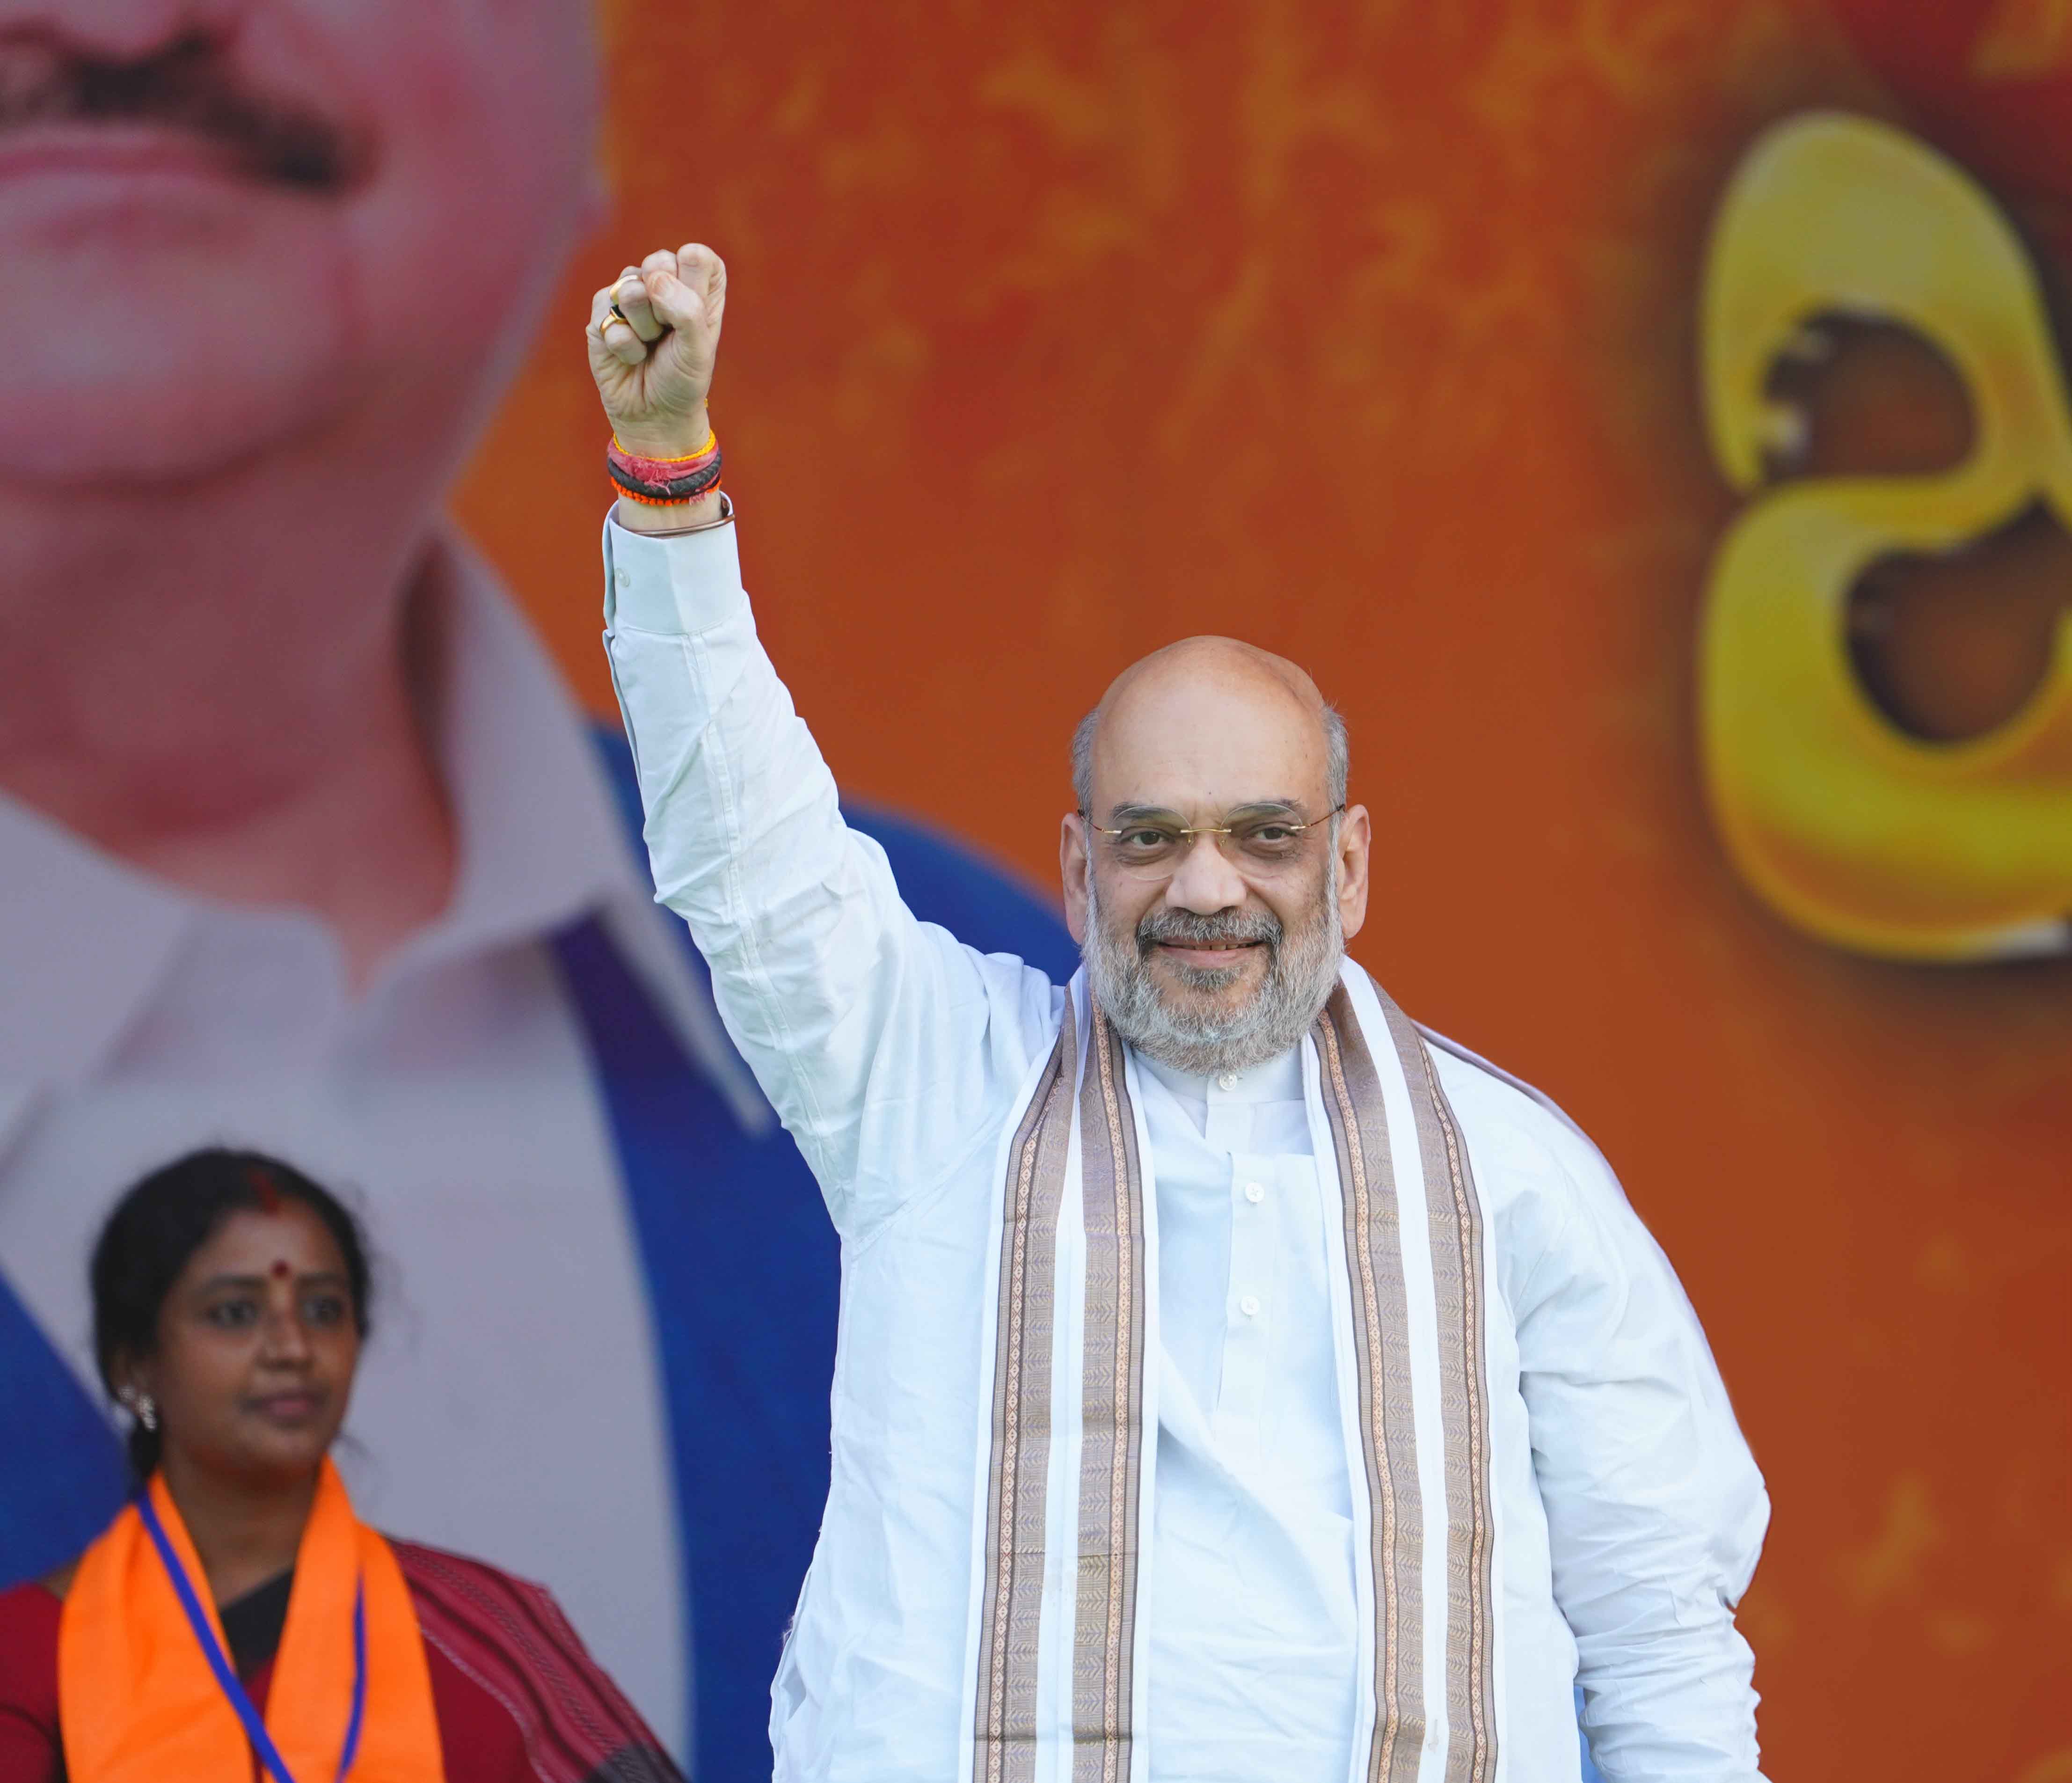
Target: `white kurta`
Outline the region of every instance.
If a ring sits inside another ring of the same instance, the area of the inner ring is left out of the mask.
[[[1299,1055],[1293,1049],[1278,1060],[1220,1079],[1191,1077],[1142,1060],[1143,1114],[1154,1163],[1162,1362],[1150,1572],[1156,1581],[1186,1580],[1184,1594],[1152,1593],[1148,1699],[1154,1774],[1231,1783],[1269,1777],[1293,1783],[1334,1783],[1348,1773],[1359,1648],[1351,1484],[1339,1423],[1324,1204],[1309,1128]]]
[[[722,1015],[817,1175],[844,1243],[843,1303],[833,1403],[833,1480],[821,1538],[773,1695],[779,1778],[956,1777],[970,1765],[978,1454],[993,1394],[984,1360],[1006,1129],[1058,1036],[1064,992],[1018,960],[978,955],[905,910],[879,849],[841,824],[832,780],[757,640],[729,526],[671,540],[646,537],[606,528],[608,651],[641,773],[656,883],[711,961]],[[1496,1775],[1519,1783],[1572,1783],[1580,1766],[1571,1689],[1580,1680],[1597,1763],[1610,1779],[1747,1781],[1757,1776],[1750,1657],[1731,1615],[1755,1563],[1768,1507],[1697,1325],[1671,1274],[1589,1141],[1535,1096],[1470,1057],[1435,1047],[1435,1065],[1470,1151],[1494,1251],[1488,1365],[1496,1545]],[[1153,1529],[1141,1586],[1149,1657],[1133,1779],[1256,1777],[1276,1744],[1275,1777],[1350,1778],[1356,1768],[1349,1540],[1334,1525],[1350,1487],[1322,1259],[1324,1204],[1338,1199],[1337,1166],[1264,1101],[1244,1123],[1206,1092],[1129,1060],[1129,1093],[1149,1137],[1161,1368]],[[1306,1042],[1299,1073],[1308,1133],[1320,1130],[1314,1051]],[[1051,1752],[1037,1774],[1069,1776],[1070,1752]],[[1420,1777],[1442,1773],[1443,1737]],[[1049,1464],[1062,1484],[1068,1437]]]

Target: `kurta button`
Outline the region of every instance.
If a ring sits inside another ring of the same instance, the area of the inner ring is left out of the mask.
[[[1258,1182],[1251,1182],[1244,1185],[1244,1194],[1247,1201],[1256,1204],[1263,1200],[1264,1192],[1263,1187]]]
[[[1244,1316],[1248,1318],[1256,1316],[1260,1311],[1260,1303],[1256,1296],[1247,1295],[1240,1301],[1240,1308]]]
[[[1235,1089],[1238,1081],[1238,1075],[1234,1073],[1225,1073],[1217,1078],[1217,1086],[1221,1089],[1227,1092]]]

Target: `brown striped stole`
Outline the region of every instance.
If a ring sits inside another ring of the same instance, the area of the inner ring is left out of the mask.
[[[975,1698],[973,1783],[1034,1783],[1040,1728],[1037,1711],[1049,1530],[1076,1529],[1071,1679],[1058,1699],[1071,1720],[1047,1731],[1071,1744],[1073,1783],[1128,1783],[1131,1771],[1144,1472],[1156,1434],[1145,1427],[1149,1231],[1124,1044],[1075,981],[1059,1036],[1008,1149],[999,1262]],[[1349,982],[1340,982],[1312,1032],[1337,1177],[1361,1452],[1347,1459],[1368,1509],[1367,1551],[1359,1557],[1373,1585],[1373,1717],[1364,1771],[1371,1783],[1408,1783],[1418,1777],[1437,1717],[1447,1732],[1442,1783],[1487,1783],[1494,1773],[1494,1594],[1483,1216],[1464,1144],[1422,1038],[1377,986],[1381,1032],[1365,1031]],[[1076,1193],[1085,1246],[1075,1518],[1049,1505],[1060,1218]],[[1443,1435],[1444,1505],[1424,1504],[1416,1450],[1412,1306],[1429,1307],[1421,1339],[1437,1356],[1437,1401],[1425,1422]],[[1395,1074],[1416,1132],[1392,1149],[1383,1073]],[[1433,1616],[1443,1618],[1443,1676],[1427,1677],[1425,1631]],[[1428,1603],[1426,1550],[1443,1542],[1444,1603]],[[1397,1155],[1416,1160],[1421,1192],[1404,1195],[1396,1176]],[[1405,1247],[1403,1205],[1422,1210],[1423,1244]],[[1408,1292],[1406,1269],[1429,1266],[1429,1295]]]

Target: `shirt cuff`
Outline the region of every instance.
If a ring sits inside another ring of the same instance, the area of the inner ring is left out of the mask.
[[[611,518],[606,522],[603,542],[606,579],[605,614],[607,629],[626,628],[664,636],[696,636],[711,630],[744,611],[748,602],[740,576],[736,528],[731,522],[675,536],[657,536],[631,532]]]

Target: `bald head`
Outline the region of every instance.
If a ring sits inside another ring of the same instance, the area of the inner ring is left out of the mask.
[[[1235,797],[1291,797],[1307,802],[1321,793],[1324,810],[1345,802],[1349,751],[1344,723],[1303,669],[1285,658],[1235,639],[1203,635],[1180,640],[1140,659],[1121,673],[1077,727],[1072,740],[1072,776],[1076,803],[1083,811],[1095,812],[1096,792],[1108,805],[1145,797],[1158,781],[1211,780],[1229,787]]]

